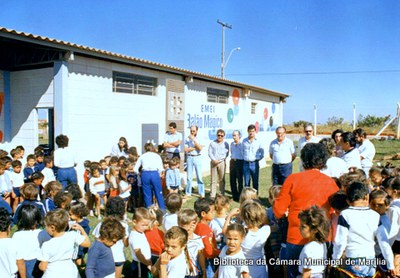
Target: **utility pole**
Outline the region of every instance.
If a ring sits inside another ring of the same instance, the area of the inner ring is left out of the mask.
[[[314,104],[314,136],[318,135],[317,134],[317,106],[318,105]]]
[[[356,105],[357,104],[353,103],[353,130],[357,129],[356,128]]]
[[[228,23],[221,22],[218,18],[217,23],[220,24],[222,27],[222,44],[221,61],[221,77],[224,78],[224,74],[225,60],[225,38],[224,34],[225,28],[227,28],[232,29],[232,25],[226,24]]]

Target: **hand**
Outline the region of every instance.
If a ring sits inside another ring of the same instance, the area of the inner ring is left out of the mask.
[[[71,226],[71,229],[76,230],[81,232],[81,234],[83,234],[82,231],[84,232],[84,230],[79,224],[75,223]]]
[[[168,253],[164,252],[165,253],[162,253],[160,257],[160,261],[161,265],[167,265],[169,262],[171,258],[171,257]]]
[[[230,219],[235,216],[239,214],[240,213],[240,209],[239,208],[236,208],[232,209],[228,216],[229,220]]]

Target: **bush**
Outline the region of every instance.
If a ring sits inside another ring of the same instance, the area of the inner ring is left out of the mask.
[[[298,121],[293,122],[293,126],[295,127],[299,127],[303,128],[307,126],[308,125],[312,125],[312,124],[306,121],[302,120]]]
[[[387,123],[390,119],[390,115],[381,117],[376,116],[372,115],[368,115],[364,117],[364,116],[360,114],[358,118],[357,126],[362,127],[383,127],[385,123]]]
[[[342,126],[344,122],[344,118],[340,117],[338,118],[335,116],[331,117],[329,117],[326,123],[329,126]]]

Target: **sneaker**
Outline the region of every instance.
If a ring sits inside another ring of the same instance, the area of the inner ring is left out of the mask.
[[[93,217],[94,215],[93,209],[92,211],[91,209],[89,215]]]
[[[102,219],[100,215],[98,216],[98,220],[101,220]]]

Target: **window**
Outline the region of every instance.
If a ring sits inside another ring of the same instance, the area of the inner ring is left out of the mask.
[[[251,114],[256,114],[256,111],[257,103],[252,102],[251,105]]]
[[[228,99],[229,93],[228,91],[212,88],[207,88],[207,101],[210,102],[219,103],[223,103],[227,104],[228,103]]]
[[[157,80],[156,78],[144,76],[118,72],[113,72],[113,92],[120,93],[127,93],[145,95],[153,96],[156,95]]]

